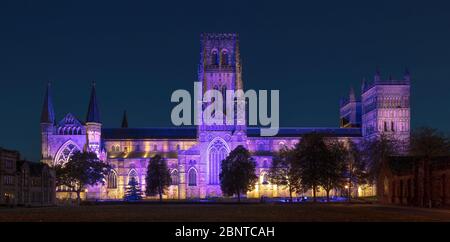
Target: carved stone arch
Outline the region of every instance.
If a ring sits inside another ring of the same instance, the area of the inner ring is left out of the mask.
[[[79,151],[81,152],[82,151],[78,145],[73,141],[72,140],[68,140],[59,148],[54,160],[54,165],[59,164],[64,164],[69,161],[70,157],[72,156],[74,152]]]
[[[211,50],[211,59],[210,61],[211,65],[218,65],[219,61],[219,55],[218,50],[214,48],[214,49]]]
[[[128,171],[127,180],[126,186],[128,186],[129,180],[130,182],[131,177],[135,177],[135,178],[139,185],[140,183],[140,178],[138,172],[135,170],[137,169],[131,168],[129,172]]]
[[[170,173],[171,179],[171,185],[178,185],[179,183],[179,173],[177,169],[173,169]]]
[[[196,168],[194,167],[190,167],[190,168],[187,173],[188,175],[188,186],[197,186],[198,175],[197,175],[198,173]]]
[[[110,189],[115,189],[117,188],[118,180],[117,172],[113,169],[111,169],[109,175],[108,173],[107,182],[107,188]]]
[[[221,65],[229,65],[229,51],[226,49],[222,49],[220,55],[220,61]]]

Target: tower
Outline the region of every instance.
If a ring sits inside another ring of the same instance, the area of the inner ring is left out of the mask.
[[[45,163],[52,166],[52,156],[50,151],[49,136],[53,135],[54,131],[55,123],[55,117],[53,104],[51,90],[51,83],[48,81],[42,109],[41,114],[40,124],[41,128],[41,162]]]
[[[409,71],[406,70],[402,80],[395,80],[391,78],[388,80],[382,80],[379,71],[376,72],[373,83],[368,84],[366,83],[362,91],[362,128],[363,136],[369,138],[381,134],[385,134],[393,137],[399,140],[406,141],[409,139],[410,133],[410,76]]]
[[[93,82],[91,92],[90,98],[86,120],[86,134],[87,140],[86,145],[86,149],[90,151],[95,152],[99,156],[100,152],[101,138],[101,127],[102,125],[100,119],[100,114],[96,95],[95,82]]]
[[[239,39],[237,33],[203,33],[201,36],[201,52],[198,75],[199,80],[202,84],[203,90],[203,94],[209,90],[215,90],[221,92],[223,99],[223,110],[225,114],[232,110],[227,110],[226,104],[227,100],[226,91],[231,90],[235,91],[243,89],[242,78],[242,71],[239,46]],[[244,125],[243,120],[237,120],[236,109],[237,101],[233,101],[234,112],[235,112],[233,125],[203,125],[203,128],[210,130],[226,130],[235,129],[237,125],[241,126]],[[211,103],[203,103],[202,107],[202,111],[204,111],[206,106]]]
[[[340,127],[343,128],[361,127],[361,101],[357,99],[353,88],[351,88],[349,93],[349,97],[341,99],[340,108]]]
[[[238,100],[234,98],[230,100],[234,111],[234,116],[231,123],[227,123],[225,115],[232,110],[226,108],[227,104],[226,90],[230,90],[234,91],[243,89],[241,61],[240,56],[238,35],[235,33],[203,33],[201,36],[201,44],[200,59],[198,73],[198,78],[202,85],[202,94],[210,90],[215,90],[222,94],[223,102],[224,120],[219,124],[208,124],[204,122],[198,126],[198,139],[199,159],[198,168],[200,193],[200,197],[215,196],[221,196],[220,181],[219,176],[220,172],[221,162],[237,145],[246,145],[245,118],[238,119],[238,115],[236,115]],[[209,102],[202,102],[202,113],[216,100]],[[186,163],[186,170],[190,165]]]

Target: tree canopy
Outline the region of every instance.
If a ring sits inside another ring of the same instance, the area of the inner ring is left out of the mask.
[[[146,194],[150,196],[159,195],[160,202],[162,200],[162,196],[167,188],[171,183],[171,179],[170,172],[167,166],[167,163],[165,159],[159,155],[156,155],[150,159],[147,170],[146,183]]]
[[[77,196],[78,204],[80,201],[80,196],[81,192],[85,190],[87,186],[92,186],[105,183],[105,179],[109,173],[111,168],[110,165],[98,159],[96,153],[92,152],[75,152],[69,159],[65,164],[59,164],[55,166],[56,176],[56,180],[57,186],[65,186],[76,192]]]
[[[230,153],[226,159],[221,162],[220,184],[222,192],[228,196],[237,195],[239,202],[241,197],[241,194],[253,189],[256,182],[258,178],[255,173],[256,164],[249,151],[241,145],[239,145],[232,151]]]

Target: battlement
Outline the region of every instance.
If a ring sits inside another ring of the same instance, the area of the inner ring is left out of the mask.
[[[201,39],[212,40],[224,40],[228,39],[229,40],[233,40],[238,39],[238,34],[236,33],[202,33],[201,35]]]

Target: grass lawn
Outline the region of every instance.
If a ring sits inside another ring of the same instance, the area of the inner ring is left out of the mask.
[[[114,204],[84,205],[77,207],[64,206],[40,208],[0,208],[0,221],[46,221],[50,222],[69,221],[120,221],[175,222],[288,222],[343,221],[445,221],[450,222],[450,210],[429,209],[387,206],[372,204],[296,204],[261,204],[257,203],[239,204],[206,204],[172,203],[161,204],[157,203],[145,203],[143,204]]]

